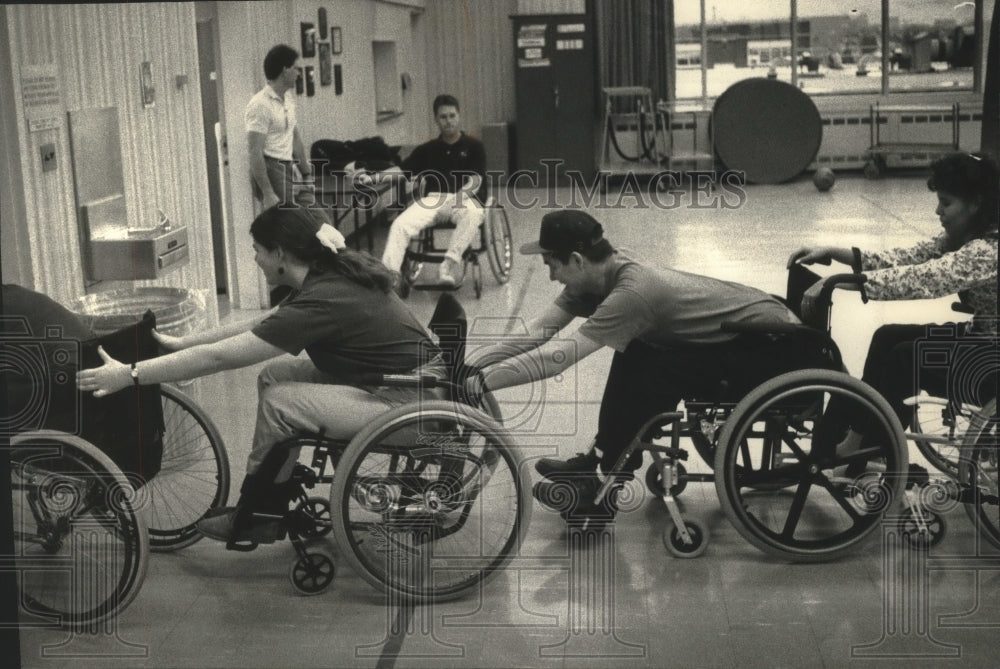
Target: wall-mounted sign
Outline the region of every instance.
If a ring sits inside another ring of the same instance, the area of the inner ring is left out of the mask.
[[[585,32],[585,24],[581,23],[574,23],[572,24],[561,24],[557,25],[557,33],[568,33]]]
[[[55,64],[46,64],[42,65],[26,65],[21,67],[21,90],[24,114],[31,132],[59,127],[63,116],[62,102],[58,76],[58,70]]]

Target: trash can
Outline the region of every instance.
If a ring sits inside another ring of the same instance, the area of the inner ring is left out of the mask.
[[[158,332],[172,336],[183,336],[204,328],[207,322],[206,303],[207,291],[168,287],[141,287],[133,289],[120,289],[91,294],[80,298],[69,306],[98,337],[137,323],[148,309],[155,313]]]

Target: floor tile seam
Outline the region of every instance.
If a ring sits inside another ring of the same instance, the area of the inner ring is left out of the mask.
[[[878,200],[874,199],[870,196],[865,194],[859,194],[860,198],[889,216],[900,223],[908,229],[924,237],[925,233],[920,228],[912,224],[881,204]]]

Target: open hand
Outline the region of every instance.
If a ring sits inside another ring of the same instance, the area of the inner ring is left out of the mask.
[[[123,389],[133,384],[130,366],[116,360],[106,353],[100,345],[97,350],[105,365],[99,367],[83,370],[77,374],[77,386],[80,391],[88,392],[93,391],[94,397],[103,397]]]
[[[789,256],[786,265],[786,269],[790,269],[795,264],[802,264],[806,265],[817,264],[829,265],[832,261],[829,247],[801,247]]]

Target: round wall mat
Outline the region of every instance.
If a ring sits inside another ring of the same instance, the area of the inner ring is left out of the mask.
[[[822,121],[816,106],[808,95],[788,83],[766,78],[755,78],[741,81],[732,85],[717,99],[713,109],[712,126],[716,153],[727,169],[744,172],[747,182],[763,184],[781,183],[797,176],[815,159],[822,139]]]

